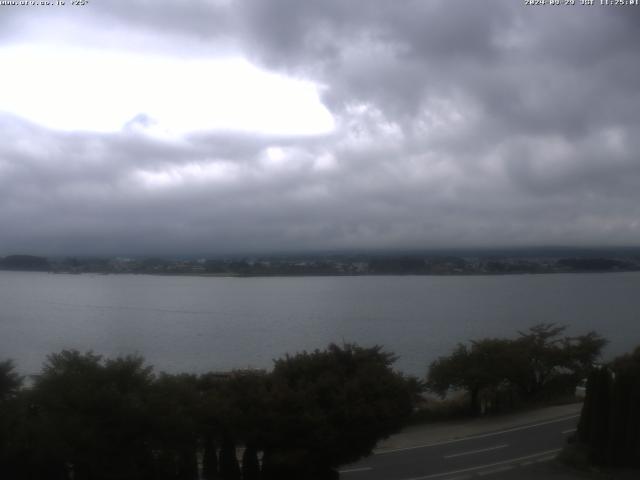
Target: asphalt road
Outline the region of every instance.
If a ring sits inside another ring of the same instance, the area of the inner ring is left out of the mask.
[[[579,415],[572,415],[563,418],[536,423],[454,440],[393,450],[373,455],[362,461],[342,468],[340,478],[344,480],[460,480],[496,476],[504,472],[513,471],[513,478],[517,478],[516,469],[552,460],[565,443],[568,436],[575,430]]]

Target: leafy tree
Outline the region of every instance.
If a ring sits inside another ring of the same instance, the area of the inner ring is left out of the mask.
[[[265,432],[268,428],[266,412],[268,406],[269,386],[271,382],[269,375],[262,371],[236,371],[223,378],[212,378],[208,380],[209,384],[203,391],[203,423],[210,427],[209,432],[213,435],[217,434],[220,441],[226,436],[232,436],[240,443],[258,445],[263,443]],[[205,378],[201,377],[201,384]]]
[[[578,382],[586,377],[594,365],[607,341],[599,335],[593,331],[577,337],[560,337],[567,327],[542,323],[532,327],[526,332],[520,332],[520,337],[515,341],[517,349],[526,360],[526,366],[517,376],[510,379],[513,383],[517,385],[525,398],[534,398],[555,382],[561,381],[564,386],[565,391],[573,392]]]
[[[640,347],[637,347],[633,352],[619,357],[612,362],[610,367],[614,375],[612,393],[611,424],[609,432],[611,438],[608,451],[608,460],[613,465],[621,466],[640,467]]]
[[[510,340],[498,339],[486,339],[478,341],[472,341],[470,347],[460,343],[450,356],[441,357],[432,363],[429,368],[427,385],[429,389],[444,397],[451,389],[460,389],[466,391],[469,396],[469,410],[472,415],[481,414],[481,393],[489,390],[494,391],[500,388],[504,381],[515,374],[517,368],[514,362],[523,363],[520,356]]]
[[[220,454],[220,478],[224,480],[240,480],[241,473],[236,454],[236,444],[230,434],[226,434],[223,439]]]
[[[477,402],[480,390],[484,385],[480,379],[476,378],[473,374],[473,362],[470,350],[465,344],[459,344],[449,356],[443,356],[432,362],[429,368],[428,373],[427,388],[443,397],[452,389],[463,389],[468,392],[470,399],[470,410],[473,415],[479,410]]]
[[[587,377],[600,357],[603,348],[607,345],[608,341],[594,331],[591,331],[586,334],[575,337],[564,337],[563,344],[564,359],[563,366],[572,374],[576,384]],[[575,385],[571,385],[571,389],[575,390]]]
[[[19,438],[20,434],[17,421],[20,411],[17,397],[22,386],[23,378],[16,373],[14,365],[11,360],[0,362],[0,477],[6,476],[10,476],[18,471],[23,466],[15,462],[16,454],[21,442]]]
[[[150,478],[152,460],[151,453],[147,447],[150,418],[146,406],[146,397],[153,378],[150,367],[146,367],[140,357],[130,357],[104,362],[101,357],[90,353],[82,354],[76,351],[65,351],[50,356],[34,386],[31,398],[32,403],[30,421],[39,440],[33,453],[36,457],[45,451],[49,463],[64,466],[77,480],[110,478],[127,479],[139,479]]]
[[[271,424],[268,437],[264,439],[263,477],[283,480],[287,478],[332,478],[336,475],[333,469],[342,464],[355,461],[371,452],[378,441],[399,430],[412,411],[413,401],[417,392],[417,382],[409,380],[391,369],[395,358],[392,354],[382,351],[381,347],[363,348],[350,344],[339,346],[333,344],[323,351],[306,352],[276,360],[271,380],[268,410]]]
[[[204,480],[215,480],[218,476],[218,461],[216,443],[214,437],[211,435],[205,435],[203,438],[203,443],[202,448],[203,452],[202,469],[202,475]]]
[[[542,323],[532,327],[526,332],[519,332],[520,336],[515,342],[519,350],[526,359],[526,366],[518,372],[519,374],[510,380],[516,383],[525,397],[532,397],[542,390],[558,367],[564,366],[567,359],[562,347],[562,339],[557,337],[566,330],[566,326],[557,326],[553,324],[546,324]]]
[[[243,454],[242,467],[242,480],[259,480],[260,476],[260,465],[258,460],[257,451],[256,447],[252,445],[247,445]]]
[[[4,401],[16,395],[22,386],[23,378],[15,372],[15,367],[12,360],[6,360],[0,363],[0,402]]]
[[[197,480],[197,452],[199,440],[199,419],[197,414],[200,396],[197,386],[197,376],[185,374],[173,375],[162,373],[152,385],[148,403],[148,411],[152,419],[151,426],[151,437],[152,447],[155,457],[159,460],[156,469],[156,476],[161,479],[190,480]]]
[[[585,401],[586,409],[591,414],[587,417],[581,417],[578,428],[579,434],[582,437],[591,445],[590,457],[597,463],[605,463],[605,453],[608,437],[608,432],[610,421],[609,415],[611,410],[611,392],[612,378],[610,370],[606,368],[596,369],[590,374],[587,385],[587,391]]]
[[[0,475],[11,480],[42,478],[53,480],[196,480],[199,472],[197,458],[201,455],[204,478],[244,479],[337,478],[336,467],[369,454],[378,440],[398,430],[411,412],[420,383],[392,371],[393,356],[377,347],[367,349],[351,345],[331,345],[327,350],[288,356],[276,362],[273,372],[235,372],[229,375],[155,375],[140,357],[105,359],[98,355],[70,350],[50,355],[31,389],[19,390],[20,381],[10,363],[2,363],[3,394],[0,404]],[[243,465],[240,470],[236,455],[236,445],[244,446]],[[258,453],[263,452],[261,470]]]
[[[261,371],[238,371],[222,376],[213,373],[201,375],[198,381],[201,398],[199,413],[199,423],[201,434],[204,440],[204,475],[210,478],[216,478],[218,466],[220,467],[220,477],[236,478],[239,473],[239,468],[235,453],[236,441],[255,450],[262,443],[268,428],[265,411],[267,407],[268,386],[268,375]],[[219,459],[215,456],[216,444],[221,446]]]
[[[430,390],[442,396],[454,388],[466,391],[469,397],[469,407],[472,414],[482,413],[482,397],[496,403],[504,392],[512,399],[516,390],[520,397],[526,400],[534,400],[543,395],[551,396],[575,391],[576,384],[589,373],[607,341],[594,332],[575,337],[560,337],[567,327],[551,324],[539,324],[522,333],[515,339],[498,339],[494,338],[472,341],[469,346],[460,343],[450,355],[441,357],[430,365],[427,376],[427,384]]]
[[[586,450],[591,461],[598,465],[628,467],[640,467],[640,346],[634,352],[617,358],[609,365],[592,371],[589,378],[585,400],[578,428],[578,439]]]

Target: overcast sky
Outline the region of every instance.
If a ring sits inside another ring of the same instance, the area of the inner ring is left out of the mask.
[[[586,6],[525,6],[521,0],[405,0],[189,0],[90,0],[86,6],[0,6],[0,254],[170,254],[400,248],[567,245],[640,245],[640,7]]]

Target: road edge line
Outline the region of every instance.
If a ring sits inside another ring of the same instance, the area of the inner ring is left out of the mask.
[[[560,422],[580,417],[580,414],[573,415],[534,424],[525,425],[514,427],[499,431],[473,435],[439,442],[435,442],[407,447],[403,447],[399,448],[376,452],[372,455],[382,455],[411,450],[449,444],[454,443],[488,437],[516,431],[523,430]]]

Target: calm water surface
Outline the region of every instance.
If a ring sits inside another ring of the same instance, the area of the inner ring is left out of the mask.
[[[109,356],[139,352],[159,370],[197,372],[249,367],[271,367],[272,360],[288,352],[321,348],[332,342],[356,342],[365,346],[379,344],[401,356],[395,366],[408,373],[423,375],[430,360],[447,353],[460,341],[491,336],[509,336],[538,322],[555,322],[569,325],[571,334],[595,329],[611,341],[605,353],[610,357],[640,344],[640,273],[432,277],[428,276],[227,278],[126,275],[58,275],[42,273],[0,272],[0,359],[13,357],[22,373],[36,373],[48,354],[66,348],[89,350]]]

